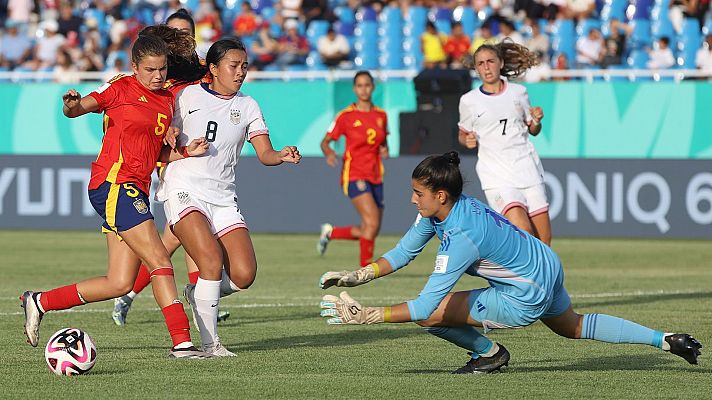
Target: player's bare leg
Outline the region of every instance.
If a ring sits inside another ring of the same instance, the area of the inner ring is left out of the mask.
[[[190,339],[188,320],[182,305],[178,299],[173,273],[173,269],[168,252],[164,246],[154,224],[153,220],[148,220],[126,231],[120,232],[122,239],[147,266],[150,270],[153,293],[156,301],[163,313],[174,344],[169,356],[177,358],[203,358],[210,356],[195,349]]]
[[[549,215],[548,211],[536,215],[531,217],[530,218],[535,236],[543,242],[549,246],[551,245],[552,235],[551,224]]]
[[[122,326],[126,324],[126,319],[134,298],[150,283],[150,273],[147,267],[142,264],[139,269],[136,279],[130,292],[114,299],[114,308],[112,312],[112,318],[116,325]],[[161,240],[169,255],[169,257],[173,255],[179,246],[180,248],[180,242],[170,229],[169,225],[166,225]]]
[[[519,206],[515,206],[506,211],[504,215],[508,220],[518,228],[527,232],[536,237],[536,235],[532,225],[529,217],[525,209]]]

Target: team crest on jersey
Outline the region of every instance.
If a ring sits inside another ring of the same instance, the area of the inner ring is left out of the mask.
[[[137,199],[133,202],[133,205],[139,214],[144,214],[148,213],[149,209],[147,205],[141,198]]]
[[[188,192],[178,192],[177,195],[180,204],[186,204],[190,201]]]
[[[377,125],[382,128],[383,126],[383,120],[382,118],[378,118],[377,121]]]
[[[230,112],[230,119],[232,123],[236,125],[239,124],[241,116],[240,110],[238,109],[231,109]]]

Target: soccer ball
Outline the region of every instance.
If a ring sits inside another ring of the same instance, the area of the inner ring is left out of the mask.
[[[76,328],[63,328],[53,334],[46,345],[45,352],[45,358],[49,368],[52,372],[58,375],[76,375],[88,373],[95,364],[97,354],[95,344],[89,335],[85,332]]]

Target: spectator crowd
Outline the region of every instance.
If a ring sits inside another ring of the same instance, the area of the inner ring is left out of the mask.
[[[708,0],[394,0],[253,0],[249,2],[200,0],[0,0],[0,71],[51,71],[58,82],[72,83],[79,80],[80,72],[104,72],[108,75],[129,69],[130,44],[144,26],[163,23],[167,16],[185,7],[196,21],[195,35],[198,54],[203,57],[212,43],[224,36],[236,36],[246,42],[253,70],[295,70],[341,68],[402,68],[462,68],[467,66],[468,55],[483,44],[507,39],[527,46],[539,56],[542,63],[527,74],[529,80],[545,80],[551,69],[621,68],[698,68],[712,75],[712,18]],[[404,63],[400,61],[368,65],[360,55],[367,46],[383,59],[391,55],[382,49],[398,48],[393,57],[407,59],[409,53],[400,53],[401,48],[410,48],[416,62]],[[395,18],[409,36],[397,29],[391,41],[385,36],[363,36],[367,21],[389,25]],[[417,37],[417,41],[410,42],[407,37]]]

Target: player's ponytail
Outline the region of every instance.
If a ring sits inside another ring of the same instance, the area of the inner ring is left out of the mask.
[[[166,44],[168,48],[168,70],[167,79],[173,80],[175,84],[200,80],[207,72],[207,67],[201,64],[198,56],[195,51],[195,42],[193,36],[188,32],[172,28],[166,25],[155,25],[144,28],[138,35],[150,34],[161,38]]]
[[[444,190],[449,193],[452,198],[456,199],[461,195],[463,187],[463,179],[459,167],[460,162],[459,155],[456,151],[451,151],[442,155],[436,155],[430,156],[423,160],[414,170],[412,174],[412,179],[416,180],[432,191]]]
[[[169,52],[166,42],[156,35],[150,34],[140,34],[134,43],[131,50],[131,60],[134,64],[138,65],[143,58],[150,56],[167,56]]]
[[[539,64],[539,59],[535,53],[530,51],[527,47],[513,42],[510,38],[506,38],[497,44],[483,44],[475,51],[471,59],[467,63],[473,63],[470,67],[474,69],[474,61],[480,52],[486,50],[492,51],[499,59],[503,61],[503,66],[500,71],[500,74],[508,78],[515,78],[525,73],[527,69]]]

